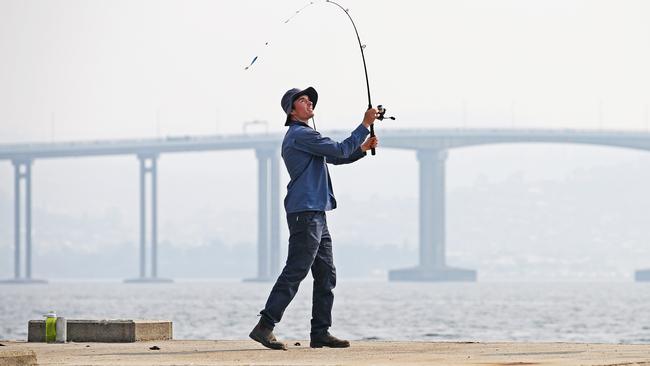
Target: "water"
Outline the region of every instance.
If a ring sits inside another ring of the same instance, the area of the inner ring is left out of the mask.
[[[335,295],[332,332],[339,336],[354,339],[448,341],[561,341],[584,342],[650,343],[650,284],[638,283],[404,283],[340,280]],[[74,283],[60,282],[47,285],[0,285],[0,339],[27,339],[27,320],[40,318],[50,309],[69,319],[167,319],[173,321],[175,339],[244,339],[257,321],[257,314],[263,305],[272,283],[215,282],[179,282],[171,284],[129,284],[100,282]],[[311,314],[311,284],[306,280],[275,331],[279,337],[289,339],[304,339],[308,337]]]

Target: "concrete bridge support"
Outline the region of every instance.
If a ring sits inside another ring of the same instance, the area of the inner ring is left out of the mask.
[[[258,162],[258,216],[257,239],[257,247],[258,267],[257,276],[245,281],[272,281],[276,279],[280,271],[280,243],[279,220],[280,211],[279,206],[279,152],[275,149],[256,149],[256,155]]]
[[[389,280],[394,281],[476,281],[476,271],[449,267],[446,264],[445,241],[445,164],[447,156],[447,150],[429,149],[422,149],[417,152],[420,179],[419,184],[419,227],[420,263],[417,267],[389,271]]]
[[[646,269],[648,270],[637,270],[635,273],[635,281],[638,282],[650,282],[650,269]]]
[[[280,190],[279,185],[280,183],[279,152],[275,151],[270,156],[270,200],[270,253],[270,276],[273,281],[279,275],[282,268],[280,261]]]
[[[143,154],[138,156],[140,168],[139,180],[140,192],[140,252],[139,277],[125,280],[124,282],[131,283],[172,282],[172,279],[158,278],[158,253],[157,220],[157,166],[158,154]],[[147,248],[146,231],[147,227],[146,212],[146,192],[147,174],[150,174],[151,194],[151,209],[150,207],[151,218],[150,222],[151,228],[151,240],[150,244],[151,250],[150,260],[151,264],[151,271],[148,277],[146,272]]]
[[[32,197],[31,191],[32,183],[32,172],[31,168],[32,164],[32,160],[13,160],[12,163],[14,167],[14,279],[0,281],[6,283],[46,283],[47,281],[32,278]],[[22,204],[21,181],[24,181],[25,195],[25,224],[24,231],[21,223],[21,208]],[[25,259],[24,257],[25,270],[23,275],[21,269],[22,261],[21,250],[21,238],[24,233],[25,243]]]

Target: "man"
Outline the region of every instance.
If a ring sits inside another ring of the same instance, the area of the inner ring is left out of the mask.
[[[312,348],[329,347],[344,348],[349,346],[349,342],[330,335],[328,330],[331,325],[331,313],[333,302],[333,290],[336,284],[336,271],[333,263],[332,242],[327,226],[325,211],[333,210],[337,205],[326,163],[337,164],[351,163],[365,156],[366,151],[377,146],[378,142],[376,136],[365,140],[370,127],[378,116],[376,109],[372,108],[365,113],[363,121],[346,140],[340,143],[323,136],[308,125],[308,120],[313,117],[318,95],[314,88],[310,87],[304,90],[294,89],[285,92],[280,104],[287,115],[285,126],[289,126],[282,145],[282,156],[290,177],[287,195],[284,201],[290,235],[287,261],[269,296],[264,309],[260,313],[262,318],[248,336],[268,348],[286,350],[286,345],[276,339],[272,332],[274,325],[280,321],[285,310],[296,294],[300,283],[311,270],[314,281],[310,344]]]

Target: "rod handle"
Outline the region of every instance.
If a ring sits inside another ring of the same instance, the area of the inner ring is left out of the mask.
[[[370,137],[375,137],[374,126],[374,122],[371,126],[370,124]],[[377,149],[373,148],[371,150],[371,155],[376,155],[376,150]],[[372,104],[370,102],[368,105],[368,110],[372,108]]]

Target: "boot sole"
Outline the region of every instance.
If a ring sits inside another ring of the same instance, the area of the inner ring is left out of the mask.
[[[310,341],[310,348],[321,348],[325,347],[332,348],[349,348],[350,346],[349,344],[345,345],[331,345],[319,343],[311,343]]]
[[[252,333],[248,335],[251,339],[261,344],[265,347],[274,350],[287,350],[286,346],[273,346],[272,344],[264,342],[262,339],[255,337]]]

